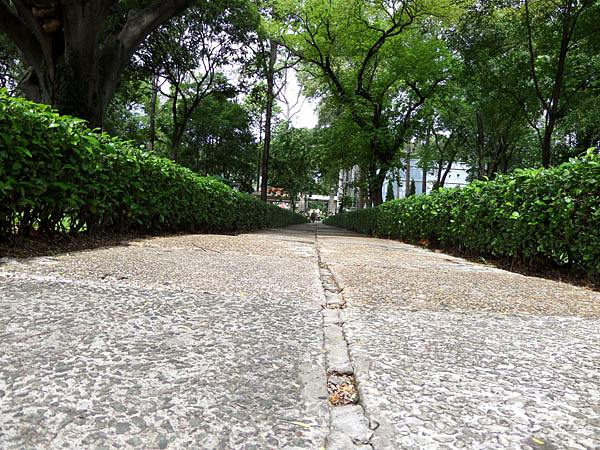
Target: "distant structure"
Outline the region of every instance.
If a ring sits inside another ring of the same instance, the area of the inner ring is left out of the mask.
[[[269,186],[267,189],[267,202],[273,204],[277,206],[285,206],[288,210],[292,205],[292,200],[290,197],[289,193],[282,188]],[[256,198],[260,199],[261,195],[261,191],[256,191],[249,195]]]
[[[410,185],[410,181],[414,179],[416,187],[416,195],[431,192],[437,179],[437,169],[431,169],[424,175],[424,171],[420,168],[418,159],[410,159],[410,170],[398,170],[398,175],[397,180],[392,181],[394,189],[395,198],[402,198],[406,197],[407,189]],[[467,163],[461,162],[453,162],[444,183],[445,188],[463,187],[469,184],[468,177],[471,167]],[[383,185],[382,193],[384,197],[387,190],[388,180]],[[406,172],[410,173],[408,183],[407,181]],[[406,161],[402,160],[403,165],[406,167]],[[446,171],[446,166],[444,166],[442,171]]]
[[[410,187],[410,181],[415,180],[416,195],[420,195],[424,193],[430,193],[433,189],[434,184],[437,180],[437,167],[429,170],[424,176],[423,169],[419,168],[419,159],[410,159],[410,169],[396,170],[396,175],[393,181],[394,198],[404,198]],[[337,212],[342,205],[341,198],[346,198],[352,201],[352,204],[344,204],[344,209],[356,209],[357,205],[361,200],[361,193],[357,186],[360,176],[360,170],[358,166],[355,166],[350,169],[343,169],[339,170],[338,189],[336,198]],[[469,164],[462,162],[453,162],[447,175],[443,187],[448,188],[459,187],[463,187],[469,184],[468,178],[471,168]],[[385,199],[389,181],[387,179],[382,186],[382,197]],[[409,179],[407,184],[406,176],[406,172],[409,172]],[[401,160],[404,167],[406,167],[406,160]],[[446,170],[447,166],[445,164],[442,170]]]

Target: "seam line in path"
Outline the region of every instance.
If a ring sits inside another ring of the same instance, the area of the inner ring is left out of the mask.
[[[341,313],[346,304],[338,284],[333,274],[321,257],[317,224],[315,228],[315,245],[317,256],[319,274],[325,301],[322,305],[323,323],[323,338],[326,366],[327,383],[329,392],[330,416],[329,433],[326,438],[325,449],[332,450],[355,448],[362,449],[372,449],[371,441],[374,433],[359,397],[348,345],[343,328],[344,323]]]

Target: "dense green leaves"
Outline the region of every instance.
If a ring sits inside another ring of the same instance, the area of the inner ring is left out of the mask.
[[[529,264],[536,264],[551,261],[557,264],[570,266],[593,277],[598,277],[600,270],[600,158],[592,148],[586,155],[552,169],[538,169],[518,170],[510,175],[503,175],[490,182],[476,182],[463,189],[442,189],[427,196],[416,196],[385,203],[376,208],[336,215],[327,220],[329,224],[338,225],[362,232],[414,242],[424,239],[444,247],[486,256],[506,257]]]
[[[88,231],[95,232],[136,230],[154,232],[181,231],[229,231],[253,229],[268,226],[280,226],[303,221],[302,217],[258,201],[244,194],[234,191],[221,182],[201,177],[169,160],[145,153],[127,143],[104,134],[98,135],[88,130],[83,121],[66,116],[59,116],[46,107],[8,96],[4,90],[0,90],[0,239],[16,234],[25,235],[35,230],[42,232]]]

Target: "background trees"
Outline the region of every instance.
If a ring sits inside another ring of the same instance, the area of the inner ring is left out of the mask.
[[[279,38],[290,51],[301,59],[303,65],[304,81],[314,95],[326,98],[338,111],[337,117],[350,118],[355,125],[364,145],[363,171],[366,175],[369,197],[375,205],[382,203],[382,186],[388,170],[393,166],[396,153],[408,138],[412,122],[425,101],[446,78],[443,67],[444,49],[437,38],[435,22],[431,19],[429,28],[424,26],[440,9],[428,2],[418,1],[382,2],[309,0],[304,2],[284,1],[279,3],[280,16],[288,19],[279,30]]]
[[[457,160],[472,165],[471,178],[486,179],[518,168],[557,164],[600,143],[599,104],[596,99],[600,91],[600,0],[500,0],[448,2],[439,0],[255,0],[99,1],[77,4],[63,0],[0,0],[0,86],[80,117],[149,150],[171,158],[201,174],[220,177],[239,189],[249,191],[255,183],[265,195],[267,184],[283,187],[291,193],[326,192],[338,182],[339,170],[360,166],[360,178],[354,182],[365,196],[359,204],[376,205],[383,201],[382,184],[410,156],[421,159],[419,170],[432,171],[435,186],[442,186],[449,169]],[[294,128],[289,114],[278,107],[278,96],[293,69],[305,94],[319,103],[319,125],[315,131]]]

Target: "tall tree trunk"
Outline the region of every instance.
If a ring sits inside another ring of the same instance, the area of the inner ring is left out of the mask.
[[[156,129],[156,105],[158,93],[158,76],[154,75],[152,78],[151,92],[150,115],[149,113],[150,127],[150,134],[149,151],[155,151]]]
[[[261,191],[261,182],[262,160],[262,156],[264,143],[263,140],[264,125],[262,115],[262,111],[259,121],[259,142],[257,154],[257,165],[256,190],[257,192]],[[266,104],[265,107],[266,109]]]
[[[429,161],[425,159],[424,158],[421,162],[423,166],[422,183],[422,194],[427,194],[427,174]],[[430,137],[429,134],[426,137],[426,139],[425,143],[427,149],[429,146]]]
[[[372,186],[371,192],[372,206],[377,206],[383,203],[384,199],[383,198],[383,184],[384,184],[387,172],[387,168],[381,168],[379,173],[373,175],[372,180],[371,186]]]
[[[447,177],[451,169],[453,162],[451,159],[448,163],[441,179],[440,186],[441,187],[443,187],[445,183]]]
[[[478,166],[478,179],[483,181],[485,172],[484,153],[484,136],[483,121],[481,112],[477,111],[476,115],[477,125],[477,144]]]
[[[275,68],[277,57],[278,43],[272,40],[269,40],[270,47],[267,71],[267,96],[266,103],[265,126],[264,146],[262,160],[262,172],[261,195],[261,201],[267,202],[268,171],[271,136],[271,126],[274,102],[274,86]]]
[[[405,171],[406,179],[405,198],[410,196],[410,187],[411,165],[411,143],[409,142],[407,143],[406,158],[406,167]]]

